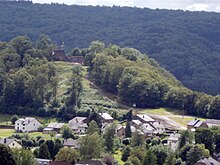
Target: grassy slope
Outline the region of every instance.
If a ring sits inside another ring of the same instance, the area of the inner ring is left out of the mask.
[[[101,91],[99,88],[95,87],[94,86],[90,81],[85,78],[87,73],[85,67],[83,82],[83,91],[81,97],[82,102],[81,111],[91,110],[92,108],[104,111],[112,112],[115,111],[119,112],[123,112],[123,113],[127,111],[127,109],[119,108],[119,105],[116,100],[110,100],[116,96],[111,96],[109,93]],[[70,80],[72,72],[72,68],[75,66],[71,63],[63,62],[55,62],[55,65],[57,69],[58,73],[59,84],[58,87],[58,96],[57,96],[59,100],[65,99],[67,90],[70,86]],[[159,115],[168,117],[173,120],[184,126],[190,121],[194,119],[196,117],[190,116],[185,116],[181,113],[182,111],[177,110],[168,108],[148,109],[140,109],[137,108],[134,110],[138,113],[146,113]],[[0,117],[0,124],[5,125],[11,125],[10,118],[12,117],[9,115],[5,115],[1,114]],[[42,124],[46,124],[51,122],[55,122],[57,120],[54,118],[44,118],[36,117]],[[5,137],[12,134],[13,132],[12,130],[8,129],[4,130],[0,130],[0,137]],[[205,119],[201,118],[199,119],[203,120]],[[36,132],[36,136],[39,135]],[[24,116],[18,116],[21,117],[26,117]]]

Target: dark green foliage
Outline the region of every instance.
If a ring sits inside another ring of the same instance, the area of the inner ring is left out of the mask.
[[[113,125],[107,126],[107,128],[105,130],[103,137],[104,139],[104,143],[106,147],[106,149],[108,152],[112,152],[113,154],[115,142],[115,136],[116,128],[115,128],[116,126],[112,124]]]
[[[187,152],[186,157],[186,161],[187,165],[194,165],[197,161],[201,159],[209,156],[209,152],[206,148],[205,150],[205,146],[202,144],[197,144]]]
[[[10,148],[5,146],[6,145],[0,144],[0,164],[3,165],[15,165],[16,163],[13,157],[13,154]]]
[[[62,132],[62,136],[64,139],[73,138],[74,138],[74,134],[71,128],[67,126],[64,126],[61,131]]]
[[[18,149],[14,149],[13,151],[15,162],[16,160],[16,165],[33,165],[37,164],[37,162],[34,156],[31,151],[32,150]]]
[[[15,115],[11,117],[11,123],[14,124],[16,123],[14,122],[20,118],[16,115]]]
[[[125,137],[128,138],[132,136],[131,128],[130,121],[128,121],[126,122],[125,133]]]
[[[121,160],[125,162],[127,161],[129,156],[130,156],[130,151],[131,151],[130,147],[126,147],[123,151],[122,155]]]
[[[181,134],[179,142],[179,149],[181,149],[184,145],[188,144],[192,144],[194,137],[193,133],[191,131],[185,130],[181,132]]]
[[[64,42],[64,48],[70,50],[74,47],[87,47],[89,43],[97,39],[105,41],[107,43],[113,43],[122,46],[133,47],[149,55],[157,60],[167,69],[177,77],[183,84],[192,89],[205,92],[212,94],[218,94],[220,90],[218,85],[220,81],[219,74],[219,47],[220,43],[219,34],[220,25],[218,23],[220,19],[219,14],[212,12],[194,12],[175,10],[157,10],[122,7],[111,7],[72,6],[53,4],[5,4],[0,4],[0,15],[2,16],[0,20],[0,40],[7,41],[18,35],[25,35],[30,36],[32,40],[36,40],[42,33],[48,34],[59,46]],[[127,59],[136,60],[136,57],[129,54],[129,51],[125,51],[124,55]],[[94,42],[95,52],[97,52],[105,46]],[[86,59],[92,59],[94,52],[90,52],[90,55],[86,54]],[[43,37],[39,40],[48,45],[48,42],[42,41]],[[92,60],[89,60],[89,64],[92,64]],[[4,18],[11,18],[6,20]]]
[[[39,149],[39,158],[46,159],[50,159],[51,157],[50,158],[50,153],[47,145],[45,143],[41,145]]]
[[[152,151],[148,150],[146,153],[146,155],[144,161],[144,165],[153,165],[157,164],[157,157],[156,156]]]
[[[169,154],[169,152],[168,148],[167,148],[163,145],[157,145],[150,147],[149,151],[150,150],[156,155],[157,159],[157,164],[159,165],[163,165],[165,162]]]
[[[89,123],[89,126],[87,130],[87,134],[92,134],[96,132],[96,133],[100,134],[100,128],[98,126],[97,122],[93,120]]]
[[[211,129],[205,128],[199,128],[201,129],[196,129],[195,136],[195,142],[200,144],[204,144],[206,149],[208,149],[211,155],[213,152],[213,148],[214,150],[213,143],[213,131]]]

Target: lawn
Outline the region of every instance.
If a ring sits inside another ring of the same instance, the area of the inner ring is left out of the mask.
[[[10,136],[14,133],[15,133],[14,129],[0,129],[0,138],[4,138]]]
[[[117,163],[120,165],[124,165],[124,163],[121,159],[122,153],[120,150],[116,150],[118,151],[115,151],[114,155],[114,159],[119,162]]]
[[[25,134],[27,133],[17,133],[13,130],[15,129],[0,129],[0,138],[5,138],[10,136],[14,134]],[[30,132],[32,133],[28,133],[28,135],[31,137],[35,137],[33,138],[40,136],[44,138],[42,139],[51,139],[51,136],[48,134],[42,134],[42,132]]]

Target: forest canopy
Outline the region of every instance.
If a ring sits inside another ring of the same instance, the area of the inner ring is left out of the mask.
[[[135,48],[155,59],[165,68],[168,70],[187,87],[193,90],[205,92],[209,94],[216,95],[220,93],[220,58],[219,54],[220,50],[220,14],[212,12],[193,12],[177,10],[156,10],[125,7],[75,6],[70,6],[62,4],[43,4],[21,3],[0,3],[0,41],[9,41],[13,38],[19,35],[28,35],[32,40],[36,40],[42,33],[50,36],[55,41],[58,46],[64,44],[64,48],[68,51],[75,47],[83,48],[88,46],[93,40],[100,40],[108,44],[109,43]]]

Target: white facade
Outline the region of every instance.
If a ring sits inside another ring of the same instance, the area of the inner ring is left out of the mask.
[[[29,132],[38,131],[38,129],[41,125],[39,121],[34,118],[26,117],[25,119],[21,118],[16,121],[15,124],[15,130],[18,132]]]
[[[5,138],[6,139],[0,139],[0,144],[2,144],[6,145],[11,148],[18,148],[19,149],[23,147],[17,142],[13,139],[9,139]]]
[[[179,144],[179,140],[181,135],[179,134],[173,133],[172,135],[171,133],[167,141],[167,146],[170,147],[171,150],[174,151],[178,148]]]

